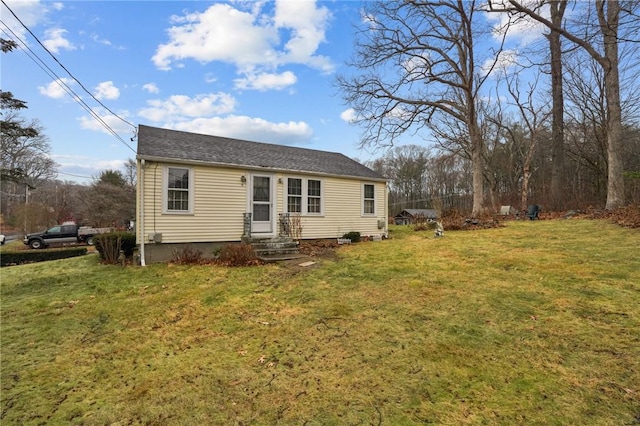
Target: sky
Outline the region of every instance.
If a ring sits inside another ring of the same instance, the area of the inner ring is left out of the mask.
[[[346,72],[346,62],[352,54],[354,26],[360,23],[362,2],[354,0],[326,1],[297,0],[269,1],[74,1],[4,0],[0,10],[0,37],[19,41],[22,48],[0,55],[2,89],[27,102],[28,108],[20,113],[26,118],[39,120],[51,146],[51,156],[59,166],[58,179],[89,184],[104,170],[122,170],[125,162],[135,157],[136,144],[135,131],[139,124],[221,136],[343,153],[362,162],[379,157],[381,151],[368,151],[357,148],[363,130],[349,123],[353,113],[344,102],[335,84],[336,74]],[[23,22],[18,23],[11,11]]]

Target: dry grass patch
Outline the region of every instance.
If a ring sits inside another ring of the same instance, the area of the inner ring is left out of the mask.
[[[433,238],[431,233],[394,233],[392,240],[347,245],[315,268],[303,269],[272,265],[247,268],[165,265],[126,269],[99,265],[94,257],[2,269],[2,424],[337,424],[632,424],[640,422],[640,260],[637,255],[638,230],[620,228],[602,221],[561,221],[511,222],[506,227],[472,232],[448,232],[444,238]]]

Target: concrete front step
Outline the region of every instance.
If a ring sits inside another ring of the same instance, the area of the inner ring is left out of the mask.
[[[256,250],[284,249],[298,249],[298,245],[294,242],[286,242],[278,243],[280,242],[275,243],[269,242],[262,242],[260,243],[251,243],[252,247]]]
[[[270,263],[289,260],[306,258],[307,256],[298,253],[296,254],[284,254],[280,255],[276,254],[264,255],[262,256],[258,255],[257,257],[264,262]]]
[[[295,259],[299,254],[298,244],[290,238],[278,237],[279,238],[263,239],[255,239],[249,242],[252,246],[258,258],[262,259],[264,261],[273,261]]]

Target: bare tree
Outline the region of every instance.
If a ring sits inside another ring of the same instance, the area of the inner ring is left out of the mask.
[[[555,103],[549,111],[548,106],[536,101],[535,96],[540,77],[539,73],[526,84],[526,89],[522,89],[522,83],[516,75],[505,75],[506,86],[509,97],[508,105],[517,110],[518,114],[517,124],[508,121],[500,120],[495,121],[504,131],[512,144],[516,146],[521,166],[521,177],[520,202],[522,211],[527,209],[530,184],[533,172],[532,165],[540,136],[545,131],[545,124],[550,115],[554,116]],[[552,145],[556,142],[552,140]]]
[[[389,193],[389,203],[396,207],[401,205],[402,208],[424,208],[424,198],[426,194],[425,181],[425,175],[430,158],[429,150],[425,147],[414,145],[405,145],[395,147],[387,152],[383,157],[377,160],[373,166],[390,179]]]
[[[137,165],[135,159],[129,158],[124,166],[124,170],[123,177],[126,183],[131,187],[135,188],[137,183]]]
[[[366,15],[368,25],[357,33],[355,56],[349,65],[360,74],[352,77],[338,76],[338,84],[346,101],[356,112],[355,123],[363,125],[365,130],[361,144],[365,146],[390,146],[403,134],[433,128],[446,117],[463,124],[464,134],[468,137],[473,173],[473,200],[472,215],[479,215],[484,208],[483,171],[482,154],[483,142],[478,120],[477,104],[481,87],[487,74],[482,72],[475,48],[476,39],[484,22],[475,17],[480,12],[475,1],[452,0],[444,1],[383,1],[372,4]]]
[[[102,172],[92,185],[84,189],[81,199],[83,205],[81,209],[83,217],[87,223],[97,226],[103,226],[126,227],[135,216],[135,188],[129,184],[120,171],[114,170],[107,170]]]
[[[80,193],[84,190],[84,186],[73,182],[50,179],[42,182],[31,194],[31,205],[38,204],[45,206],[50,213],[51,223],[42,223],[41,226],[45,226],[62,223],[66,221],[75,221],[79,223],[83,222],[82,214],[79,210],[80,201]]]
[[[622,128],[622,114],[620,97],[619,50],[621,13],[628,17],[624,24],[636,30],[631,35],[633,43],[638,41],[638,26],[639,18],[631,9],[637,6],[637,2],[624,2],[629,8],[622,8],[620,0],[591,0],[588,11],[593,9],[597,22],[595,26],[598,34],[593,34],[588,27],[584,27],[584,34],[580,35],[572,29],[545,18],[541,11],[546,2],[545,0],[538,0],[531,6],[520,0],[504,0],[503,7],[496,7],[496,2],[489,1],[490,7],[504,11],[527,15],[586,51],[602,68],[605,81],[605,90],[607,114],[607,192],[606,209],[615,209],[624,205],[625,199],[623,169]],[[590,24],[591,19],[587,17],[585,21]]]
[[[56,176],[56,164],[49,155],[50,147],[48,140],[42,133],[42,129],[36,120],[27,122],[14,112],[9,112],[2,117],[12,126],[2,127],[0,143],[0,167],[2,171],[2,178],[0,184],[2,191],[2,212],[10,216],[17,206],[21,204],[26,206],[29,202],[29,193],[41,183]]]

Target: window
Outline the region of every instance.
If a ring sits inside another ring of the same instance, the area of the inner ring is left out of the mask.
[[[321,214],[321,182],[318,180],[313,180],[309,179],[307,182],[307,212],[310,213]]]
[[[293,213],[316,215],[322,215],[322,181],[315,179],[292,178],[288,178],[286,192],[287,196],[286,201],[286,212]]]
[[[363,215],[371,215],[375,214],[375,186],[372,184],[363,184]]]
[[[189,168],[167,167],[165,174],[167,192],[166,190],[165,212],[188,213],[192,212],[192,172]]]
[[[292,213],[302,213],[302,179],[296,178],[288,178],[288,189],[287,208],[287,212]]]

